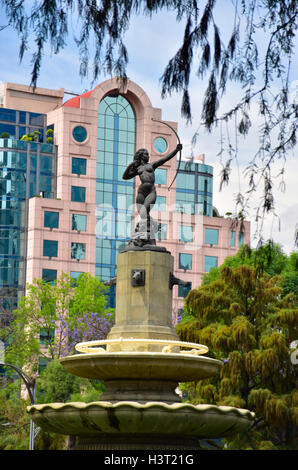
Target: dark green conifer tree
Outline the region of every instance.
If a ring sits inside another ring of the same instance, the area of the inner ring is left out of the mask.
[[[223,366],[218,376],[198,383],[184,384],[182,388],[191,402],[233,406],[249,409],[256,413],[256,423],[251,432],[229,440],[228,447],[242,449],[290,449],[297,448],[296,431],[298,412],[298,396],[297,389],[298,367],[292,360],[290,344],[298,338],[298,312],[296,295],[291,292],[284,295],[279,276],[271,276],[264,271],[261,275],[255,267],[244,265],[233,268],[225,265],[220,271],[218,279],[191,291],[187,296],[184,309],[186,313],[184,320],[176,327],[181,340],[196,342],[207,345],[209,349],[208,356],[223,360]]]

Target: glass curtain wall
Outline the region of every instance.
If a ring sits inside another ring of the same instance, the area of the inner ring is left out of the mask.
[[[5,109],[1,109],[0,116],[0,129],[2,137],[0,141],[0,292],[2,297],[6,297],[8,292],[14,296],[13,304],[16,305],[18,295],[23,295],[25,276],[25,254],[28,205],[29,198],[35,196],[42,196],[48,198],[53,198],[56,191],[56,146],[42,141],[46,133],[45,116],[39,114]],[[40,132],[39,142],[33,141],[20,140],[23,132],[32,131],[37,128]]]
[[[197,163],[181,162],[179,171],[176,182],[176,211],[187,214],[196,214],[212,216],[213,182],[213,168],[208,165]]]
[[[111,95],[106,97],[100,102],[98,110],[97,159],[96,199],[97,205],[96,250],[96,273],[104,282],[116,276],[116,259],[117,255],[130,239],[134,209],[134,181],[123,181],[122,176],[128,164],[132,162],[135,151],[135,145],[136,123],[134,110],[128,101],[121,95]],[[113,285],[110,290],[110,303],[113,307],[115,303],[115,294]]]
[[[18,140],[25,136],[30,134],[35,141],[42,142],[47,142],[47,128],[44,114],[16,110],[5,108],[0,108],[0,138],[6,137],[16,139]]]

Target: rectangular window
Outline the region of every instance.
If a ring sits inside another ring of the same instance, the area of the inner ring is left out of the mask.
[[[178,297],[181,297],[186,298],[186,297],[191,289],[192,285],[191,281],[190,283],[189,281],[186,286],[179,285],[178,288]]]
[[[167,224],[164,224],[160,223],[159,226],[157,234],[157,238],[159,241],[168,239],[167,238]]]
[[[111,273],[111,269],[109,268],[101,267],[97,267],[95,271],[95,275],[105,281],[106,280],[110,280],[112,276],[113,277]]]
[[[72,186],[71,189],[71,201],[76,202],[85,202],[86,196],[86,188],[84,187]]]
[[[38,370],[39,376],[47,366],[50,361],[50,359],[44,357],[40,357],[38,361]]]
[[[191,226],[180,225],[180,236],[179,240],[185,243],[194,241],[193,240],[193,227]]]
[[[181,213],[190,214],[194,214],[195,212],[195,193],[190,191],[191,192],[186,192],[178,191],[177,189],[176,196],[176,211]]]
[[[235,247],[236,243],[236,236],[235,231],[231,231],[230,234],[230,245],[231,247]]]
[[[118,192],[117,199],[117,209],[128,210],[133,210],[133,196],[129,194],[119,194],[119,190]],[[111,206],[112,204],[112,198],[111,200]]]
[[[58,255],[58,241],[47,240],[43,240],[43,256],[53,257],[57,257]]]
[[[22,126],[19,126],[19,139],[21,139],[25,134],[26,136],[26,127]]]
[[[200,192],[207,193],[212,193],[212,177],[208,177],[206,178],[205,176],[199,175],[198,180],[198,189]]]
[[[45,172],[49,172],[52,173],[53,169],[53,165],[54,161],[53,157],[42,155],[40,157],[40,170]]]
[[[44,227],[53,228],[58,228],[59,226],[59,212],[47,211],[45,211],[44,214]]]
[[[0,136],[3,132],[7,133],[7,134],[4,135],[6,136],[5,138],[15,138],[16,136],[16,127],[15,125],[5,124],[0,123]],[[7,137],[7,135],[8,134],[9,134],[9,137]]]
[[[72,157],[72,174],[82,175],[86,175],[86,168],[87,160],[83,158]]]
[[[241,246],[243,244],[244,240],[244,234],[243,232],[239,232],[238,239],[238,246]]]
[[[33,113],[31,112],[29,115],[29,124],[35,126],[43,126],[44,124],[44,116],[43,114]]]
[[[26,112],[22,111],[19,111],[19,123],[24,124],[26,124]]]
[[[72,286],[74,286],[74,288],[77,284],[77,280],[82,273],[83,275],[83,272],[73,271],[72,272],[71,270],[70,275],[72,282]]]
[[[46,282],[54,283],[55,280],[56,282],[57,276],[57,270],[51,269],[43,269],[42,272],[42,279]]]
[[[100,191],[96,191],[96,203],[99,204],[103,204],[107,205],[112,206],[113,196],[113,194],[109,192]]]
[[[3,108],[5,109],[1,109],[0,114],[0,119],[4,121],[15,122],[16,122],[16,111],[11,109]]]
[[[70,275],[71,278],[76,280],[76,278],[77,280],[82,273],[83,275],[83,272],[73,271],[72,272],[71,270]]]
[[[103,174],[104,179],[111,180],[113,180],[113,165],[107,164],[105,164],[103,168],[104,176]]]
[[[82,243],[71,243],[71,258],[74,259],[79,260],[83,260],[85,259],[86,249],[86,244]]]
[[[40,194],[41,192],[44,198],[49,198],[49,199],[53,198],[54,193],[53,190],[53,178],[49,176],[43,175],[41,173],[40,178]],[[33,184],[35,184],[34,177],[33,178]]]
[[[131,215],[127,213],[124,213],[118,212],[117,217],[116,234],[117,238],[129,238],[131,231]]]
[[[158,168],[155,171],[155,182],[156,184],[165,185],[167,184],[167,171],[166,169]]]
[[[218,233],[219,233],[218,229],[205,228],[205,243],[208,244],[213,245],[217,245],[218,243]]]
[[[86,231],[86,221],[87,217],[86,215],[78,214],[72,214],[72,230],[81,231]]]
[[[179,254],[179,269],[184,269],[184,271],[193,269],[192,268],[192,254],[180,253]]]
[[[176,187],[179,189],[195,190],[195,174],[183,173],[178,173],[176,183]]]
[[[53,328],[47,329],[49,328],[42,328],[40,331],[40,343],[47,346],[48,346],[54,343],[53,342],[55,334],[55,329]]]
[[[211,268],[219,266],[218,265],[218,257],[214,256],[205,256],[204,259],[204,270],[205,272],[209,272]]]

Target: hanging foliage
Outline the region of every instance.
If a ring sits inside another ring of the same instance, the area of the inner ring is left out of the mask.
[[[257,233],[261,236],[264,217],[269,213],[275,215],[272,168],[275,161],[284,162],[280,173],[282,185],[286,155],[296,144],[297,120],[297,104],[291,95],[291,70],[294,60],[297,25],[297,2],[293,0],[233,0],[224,2],[225,14],[221,10],[223,2],[212,0],[106,0],[88,1],[80,0],[40,1],[32,2],[28,0],[0,0],[5,12],[2,29],[8,26],[14,29],[20,38],[19,56],[21,60],[28,51],[30,42],[33,43],[31,84],[36,87],[46,46],[50,46],[53,53],[57,54],[63,50],[72,31],[79,52],[79,75],[86,77],[90,68],[91,54],[93,82],[102,74],[117,76],[125,83],[127,79],[127,68],[129,56],[124,37],[134,18],[149,17],[170,12],[175,15],[177,23],[182,23],[184,31],[180,47],[168,61],[161,78],[161,94],[163,98],[177,92],[181,94],[181,113],[189,123],[193,117],[190,86],[194,77],[200,79],[206,88],[199,113],[201,119],[196,125],[193,142],[197,139],[202,128],[210,132],[219,124],[221,129],[220,160],[223,169],[221,186],[228,181],[232,162],[238,164],[238,136],[247,136],[258,114],[259,143],[256,151],[251,154],[246,170],[249,183],[249,191],[237,198],[235,212],[245,214],[252,194],[260,187],[264,190],[262,201],[256,211]],[[220,107],[223,96],[230,92],[230,106]],[[235,103],[232,97],[236,86],[239,90],[239,96]],[[177,35],[174,27],[172,35]],[[71,23],[76,20],[75,28]]]

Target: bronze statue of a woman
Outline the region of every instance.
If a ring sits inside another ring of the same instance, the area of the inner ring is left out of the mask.
[[[152,235],[156,230],[157,225],[150,216],[150,211],[153,207],[156,200],[155,175],[154,170],[170,160],[182,149],[182,145],[178,144],[175,150],[169,154],[152,163],[149,163],[149,153],[147,149],[140,149],[135,153],[133,162],[127,167],[123,175],[124,180],[130,179],[139,176],[141,183],[138,189],[136,200],[137,209],[140,216],[140,220],[137,225],[131,241],[130,245],[141,247],[147,244],[152,245],[156,244],[154,235]]]

